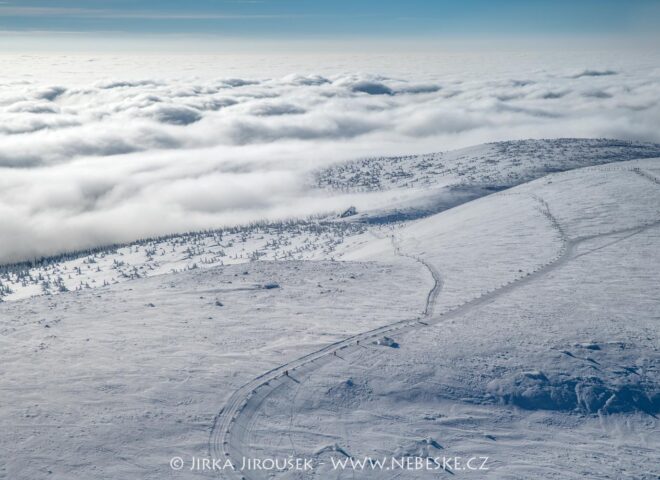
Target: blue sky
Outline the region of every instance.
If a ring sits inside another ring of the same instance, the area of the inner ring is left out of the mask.
[[[28,43],[30,33],[43,39],[51,35],[75,34],[100,35],[125,34],[143,36],[183,35],[256,40],[272,39],[295,42],[322,38],[339,40],[361,38],[369,41],[426,38],[476,38],[486,40],[501,38],[529,37],[632,38],[653,34],[660,19],[660,0],[472,0],[335,0],[329,1],[301,0],[7,0],[0,2],[0,31],[7,35],[17,35]]]

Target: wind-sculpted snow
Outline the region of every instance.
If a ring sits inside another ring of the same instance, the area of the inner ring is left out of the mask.
[[[66,67],[53,65],[53,79],[0,74],[0,218],[0,262],[4,263],[178,232],[224,227],[264,220],[273,221],[339,211],[355,203],[360,210],[387,205],[385,198],[368,195],[349,198],[318,191],[309,174],[332,164],[355,159],[442,151],[492,141],[529,138],[581,137],[618,138],[633,141],[660,141],[657,125],[660,119],[660,77],[656,68],[590,63],[563,71],[525,69],[509,72],[445,75],[441,72],[400,75],[313,73],[265,78],[244,75],[166,78],[154,75],[135,78],[120,73],[94,76],[95,63],[66,61],[67,68],[87,72],[80,80],[54,74]],[[469,176],[469,166],[447,166]],[[519,172],[519,182],[530,177]],[[130,71],[144,71],[134,64]],[[442,157],[430,156],[431,164]]]

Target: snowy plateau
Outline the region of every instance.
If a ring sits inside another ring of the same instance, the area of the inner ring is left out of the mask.
[[[0,478],[11,480],[261,478],[343,479],[428,478],[606,478],[657,479],[660,475],[660,356],[660,144],[600,139],[558,139],[497,142],[442,153],[358,159],[321,167],[307,174],[308,188],[336,198],[337,210],[323,215],[157,237],[0,266],[0,452]],[[239,468],[246,459],[290,459],[308,459],[314,468]],[[196,468],[193,459],[216,459],[225,469]],[[397,463],[400,458],[426,459],[425,468]]]

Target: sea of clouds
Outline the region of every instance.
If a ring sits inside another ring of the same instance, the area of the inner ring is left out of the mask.
[[[176,232],[311,215],[338,210],[354,203],[373,208],[388,200],[381,195],[335,196],[311,188],[310,172],[321,166],[357,157],[438,151],[496,140],[563,137],[603,137],[660,142],[660,68],[611,68],[599,65],[565,70],[519,68],[515,73],[490,75],[487,69],[464,75],[418,75],[412,70],[395,76],[351,73],[190,78],[100,75],[81,80],[53,81],[47,71],[39,75],[13,75],[6,71],[0,78],[0,264],[66,251]]]

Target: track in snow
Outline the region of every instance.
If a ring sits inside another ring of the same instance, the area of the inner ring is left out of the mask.
[[[304,368],[307,373],[319,367],[322,360],[331,361],[338,351],[351,347],[356,347],[361,343],[392,332],[405,333],[441,323],[459,316],[476,307],[488,303],[501,295],[530,282],[560,267],[574,258],[588,254],[598,249],[575,255],[575,248],[584,242],[598,238],[624,234],[636,235],[647,229],[660,225],[660,220],[651,221],[637,226],[569,239],[543,199],[536,195],[531,195],[541,206],[540,212],[548,219],[560,236],[562,245],[556,257],[532,271],[467,301],[460,305],[434,315],[434,307],[442,286],[440,274],[435,268],[423,259],[402,252],[395,237],[391,236],[395,254],[413,259],[421,263],[428,269],[435,283],[428,293],[422,322],[420,317],[401,321],[383,326],[345,338],[290,362],[278,366],[257,377],[234,392],[220,413],[216,416],[209,440],[209,453],[213,459],[231,459],[235,465],[240,464],[242,457],[250,457],[243,449],[255,422],[260,405],[281,383],[284,377],[289,381],[298,381],[286,376],[284,372],[292,372]],[[242,472],[229,469],[221,473],[227,477],[248,480],[257,472]],[[648,180],[659,184],[658,179],[638,168],[626,169],[631,170]],[[600,171],[625,170],[600,168]]]

